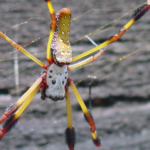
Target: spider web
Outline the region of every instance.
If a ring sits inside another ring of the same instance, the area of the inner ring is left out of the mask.
[[[90,80],[89,76],[94,76],[97,78],[93,80],[92,97],[94,106],[93,113],[98,129],[98,133],[107,137],[107,130],[111,128],[111,126],[101,129],[104,123],[100,122],[103,117],[99,115],[106,110],[101,106],[110,106],[116,102],[141,100],[148,101],[149,99],[149,71],[150,49],[149,42],[150,38],[149,17],[148,12],[144,17],[131,27],[123,37],[118,41],[106,47],[106,51],[99,59],[92,63],[86,65],[78,69],[72,70],[68,73],[78,87],[79,92],[86,103],[88,100],[88,84]],[[81,53],[94,47],[85,37],[85,35],[89,35],[97,44],[99,44],[106,40],[111,36],[117,33],[120,28],[131,18],[133,9],[135,9],[142,3],[137,0],[132,2],[112,0],[111,2],[91,0],[81,1],[70,1],[70,2],[54,0],[53,5],[57,13],[61,8],[66,7],[70,8],[72,12],[72,18],[70,40],[72,44],[73,56]],[[1,142],[0,147],[2,149],[24,149],[24,150],[28,149],[41,150],[61,148],[62,149],[67,149],[64,140],[63,134],[67,124],[66,119],[65,101],[56,103],[49,100],[45,102],[40,100],[40,93],[38,93],[28,108],[22,116],[17,125],[11,132],[5,136]],[[6,34],[15,41],[27,49],[27,50],[45,63],[46,48],[48,37],[50,19],[46,4],[42,1],[28,1],[21,0],[12,2],[7,0],[5,1],[0,1],[0,21],[0,30]],[[2,114],[7,106],[18,99],[17,94],[22,94],[39,76],[42,71],[40,67],[18,51],[19,70],[19,90],[16,91],[16,87],[14,71],[14,55],[18,52],[0,37],[0,45],[1,49],[0,56],[0,89],[1,93],[0,108],[0,114]],[[73,121],[76,128],[77,136],[77,144],[76,148],[96,149],[91,143],[89,127],[88,126],[83,119],[82,113],[72,92],[71,93],[71,98],[73,109]],[[104,149],[113,146],[108,142],[108,146],[104,145]]]

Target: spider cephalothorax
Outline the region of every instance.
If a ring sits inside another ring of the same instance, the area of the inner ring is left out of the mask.
[[[65,97],[65,87],[67,82],[68,76],[67,66],[65,65],[61,67],[60,67],[57,65],[53,63],[53,65],[52,63],[47,71],[47,75],[46,79],[47,85],[45,92],[46,97],[47,97],[55,101],[59,100],[63,100]]]

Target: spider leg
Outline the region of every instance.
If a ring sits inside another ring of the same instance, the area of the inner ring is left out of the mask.
[[[99,50],[99,52],[93,56],[90,57],[78,63],[71,65],[68,66],[68,70],[70,70],[81,66],[88,63],[93,61],[97,59],[98,59],[98,57],[104,53],[104,50],[100,49],[102,50]]]
[[[95,52],[100,49],[116,41],[121,38],[121,37],[125,32],[133,23],[139,19],[147,12],[150,7],[150,0],[147,0],[147,4],[144,4],[144,5],[140,7],[136,10],[135,11],[132,17],[132,19],[119,30],[118,34],[116,34],[101,44],[94,48],[81,54],[77,56],[73,57],[72,62],[82,58],[94,52]]]
[[[47,45],[47,60],[51,65],[52,61],[51,54],[51,50],[50,50],[53,37],[56,25],[55,13],[52,5],[51,0],[45,0],[47,4],[50,14],[51,18],[52,22],[51,20],[50,30],[49,37]]]
[[[79,67],[83,66],[83,65],[93,61],[97,59],[98,59],[98,57],[104,53],[104,50],[102,49],[100,49],[98,53],[93,56],[89,57],[90,58],[85,59],[82,61],[78,63],[71,65],[68,66],[68,70],[69,70]],[[88,35],[85,36],[93,45],[98,46]]]
[[[18,120],[20,116],[28,105],[29,105],[33,98],[40,88],[40,83],[41,85],[43,78],[41,77],[43,76],[39,77],[29,89],[16,103],[9,107],[6,111],[2,116],[0,119],[0,123],[2,123],[2,127],[3,127],[0,131],[0,138],[1,140],[3,136],[4,136],[6,132],[10,131],[15,124]]]
[[[90,128],[94,144],[98,147],[101,146],[101,142],[96,132],[96,126],[93,118],[91,114],[88,110],[83,101],[74,84],[72,80],[69,78],[68,81],[68,83],[72,89],[80,105],[82,109],[86,119],[88,123],[91,127],[92,128]]]
[[[46,77],[47,73],[46,71],[43,71],[41,74],[43,78],[42,77],[42,82],[40,86],[41,95],[41,99],[44,100],[45,100],[46,96],[45,92],[47,87]]]
[[[2,37],[7,41],[14,47],[16,48],[27,56],[35,62],[45,69],[46,69],[49,67],[46,65],[31,54],[22,47],[21,46],[17,44],[3,33],[0,31],[0,36]]]
[[[75,138],[76,138],[75,131],[75,130],[72,124],[72,120],[71,105],[70,101],[69,90],[67,86],[66,93],[66,106],[67,114],[68,126],[65,131],[66,141],[66,142],[68,146],[69,150],[74,150],[74,146],[76,141]]]

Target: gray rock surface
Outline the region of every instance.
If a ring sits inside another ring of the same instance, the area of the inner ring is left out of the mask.
[[[145,16],[133,25],[120,40],[106,47],[105,53],[97,60],[79,69],[74,69],[69,72],[70,76],[76,84],[81,95],[86,104],[88,103],[88,91],[89,75],[98,77],[93,82],[92,94],[93,114],[97,127],[97,131],[102,140],[102,148],[96,148],[92,143],[89,127],[83,118],[82,112],[73,94],[70,89],[74,127],[76,128],[77,140],[76,149],[97,150],[95,149],[106,150],[149,150],[150,128],[149,124],[150,116],[150,102],[149,104],[150,90],[149,80],[150,74],[149,64],[150,58],[150,48],[149,44],[150,36],[150,19],[149,17],[150,11]],[[52,0],[56,12],[65,7],[71,8],[72,14],[72,19],[70,40],[72,44],[73,56],[77,55],[94,47],[84,36],[88,34],[98,45],[106,40],[111,36],[117,33],[126,22],[131,19],[132,11],[146,1],[133,0],[135,1],[115,0],[108,1],[102,0],[71,1],[63,0]],[[64,141],[64,131],[67,125],[65,105],[65,101],[56,103],[49,100],[41,101],[39,92],[35,97],[33,101],[22,116],[15,128],[2,139],[0,143],[0,150],[53,150],[57,149],[66,150],[67,148]],[[45,55],[49,31],[49,26],[50,22],[49,13],[45,2],[40,0],[32,1],[15,1],[0,1],[0,30],[5,33],[16,42],[23,46],[31,53],[46,63]],[[13,57],[17,50],[12,47],[4,40],[0,37],[0,113],[2,115],[6,107],[17,100],[20,96],[16,96],[15,86]],[[42,70],[40,67],[18,51],[19,59],[19,94],[22,94],[38,77]]]

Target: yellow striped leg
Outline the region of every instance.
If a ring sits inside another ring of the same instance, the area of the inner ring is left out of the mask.
[[[17,110],[28,97],[30,94],[31,93],[34,91],[36,86],[42,82],[41,79],[43,78],[39,77],[41,78],[38,78],[35,82],[28,90],[27,92],[26,90],[26,94],[25,92],[20,99],[14,104],[10,106],[2,116],[1,118],[0,116],[0,124],[4,122],[11,114]]]
[[[49,69],[47,68],[49,67],[42,62],[32,55],[22,47],[21,46],[17,44],[3,33],[0,31],[0,36],[2,37],[7,41],[14,47],[16,48],[27,56],[35,62],[45,69]]]
[[[150,7],[150,0],[147,0],[147,4],[144,5],[137,9],[133,15],[132,19],[123,27],[119,30],[119,33],[113,36],[106,41],[94,48],[77,56],[73,57],[72,61],[75,61],[84,57],[94,52],[95,52],[100,49],[116,41],[121,38],[121,37],[125,32],[132,24],[143,16]]]
[[[50,29],[49,37],[47,45],[47,60],[51,65],[52,61],[51,54],[51,50],[50,50],[53,37],[56,25],[55,13],[51,2],[50,0],[46,0],[47,5],[50,13],[51,18],[51,22]]]
[[[7,113],[6,111],[6,118],[2,121],[6,120],[5,121],[2,125],[3,127],[0,131],[0,140],[5,134],[5,133],[9,131],[15,124],[19,118],[20,116],[28,105],[29,105],[33,98],[40,88],[40,85],[42,81],[42,77],[41,77],[36,80],[36,81],[24,95],[11,107],[10,106],[10,111],[9,109]],[[19,107],[20,105],[20,109]]]
[[[83,111],[86,118],[86,119],[91,127],[92,128],[90,128],[94,144],[98,147],[99,146],[101,146],[101,143],[99,137],[97,136],[95,123],[91,114],[90,114],[83,101],[81,98],[81,97],[76,88],[72,80],[70,79],[69,78],[68,82],[74,93]]]
[[[104,53],[104,50],[100,50],[100,52],[99,52],[93,56],[90,57],[78,63],[71,65],[68,66],[68,70],[70,70],[84,65],[85,64],[86,64],[95,60],[99,58],[98,57]]]
[[[67,87],[66,94],[66,106],[67,114],[68,126],[66,130],[65,129],[66,142],[68,146],[69,150],[74,150],[75,142],[75,138],[76,138],[75,134],[75,130],[72,124],[72,114],[71,109],[70,98],[68,89]]]

